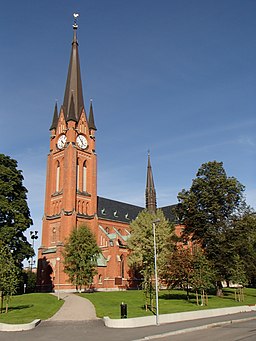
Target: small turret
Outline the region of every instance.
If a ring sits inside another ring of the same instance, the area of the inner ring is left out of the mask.
[[[93,110],[92,100],[91,98],[90,103],[89,119],[89,129],[92,130],[96,131],[97,129],[95,125]]]
[[[49,130],[52,130],[57,128],[58,120],[59,116],[58,118],[58,112],[57,103],[56,101],[54,111],[53,118],[51,126]]]

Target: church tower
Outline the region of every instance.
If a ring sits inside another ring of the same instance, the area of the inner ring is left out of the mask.
[[[156,211],[157,206],[156,201],[156,192],[154,184],[153,177],[152,169],[150,159],[150,155],[148,152],[148,161],[147,172],[146,189],[145,193],[146,203],[146,209],[152,213],[155,213]]]
[[[52,122],[50,129],[50,145],[47,163],[45,202],[42,231],[42,244],[39,250],[38,273],[38,280],[39,290],[44,291],[50,290],[57,284],[60,290],[70,289],[67,278],[63,271],[63,260],[62,251],[65,242],[72,230],[82,225],[89,226],[93,232],[97,234],[97,160],[95,149],[95,135],[96,129],[92,102],[91,100],[88,119],[84,105],[78,48],[77,27],[76,21],[73,26],[73,40],[63,103],[59,112],[56,102]]]

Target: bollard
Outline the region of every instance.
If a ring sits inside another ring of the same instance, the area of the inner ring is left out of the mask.
[[[120,304],[121,312],[121,319],[126,318],[127,318],[127,304],[126,304],[122,302],[121,306]]]

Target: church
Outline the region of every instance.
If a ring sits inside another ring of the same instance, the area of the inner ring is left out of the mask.
[[[37,287],[38,291],[51,291],[55,289],[63,291],[75,290],[63,269],[63,251],[64,245],[72,230],[80,226],[88,226],[94,234],[101,252],[97,262],[97,274],[94,278],[93,287],[98,290],[122,289],[136,286],[136,279],[130,277],[127,262],[128,253],[127,242],[130,234],[129,225],[144,208],[156,209],[156,194],[149,154],[148,158],[145,198],[145,207],[141,207],[97,196],[97,176],[96,127],[92,101],[90,102],[89,115],[86,111],[84,105],[78,48],[77,31],[78,27],[76,21],[73,26],[73,38],[63,103],[60,109],[55,105],[50,131],[49,152],[47,160],[47,167],[45,197],[45,203],[42,226],[42,241],[38,251],[38,274]],[[167,219],[174,221],[171,211],[171,205],[162,208]]]

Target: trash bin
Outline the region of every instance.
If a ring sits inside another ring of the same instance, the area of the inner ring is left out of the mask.
[[[121,319],[126,318],[127,318],[127,304],[126,304],[122,302],[120,306],[121,310]]]

